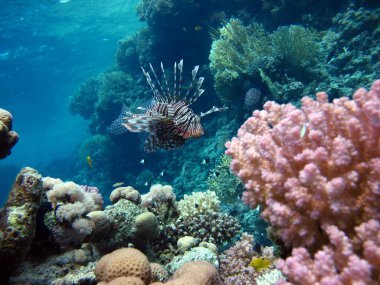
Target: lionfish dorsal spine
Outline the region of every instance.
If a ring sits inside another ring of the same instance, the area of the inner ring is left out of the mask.
[[[160,81],[159,81],[155,71],[154,70],[154,69],[151,63],[149,63],[150,68],[154,76],[156,81],[159,88],[158,91],[160,95],[160,99],[162,100],[164,93],[164,91],[161,85]]]
[[[178,64],[179,74],[179,82],[178,86],[179,84],[178,91],[178,98],[181,98],[181,94],[182,82],[182,78],[183,64],[183,60],[182,58]]]
[[[195,90],[192,96],[188,99],[189,101],[189,105],[190,105],[196,101],[203,93],[204,91],[201,87],[204,80],[204,77],[199,77],[197,83]]]
[[[189,95],[190,91],[193,87],[194,82],[198,71],[199,69],[199,65],[198,65],[194,67],[192,71],[192,77],[189,88],[188,89],[185,96],[186,100],[188,100],[187,98]]]
[[[175,62],[174,65],[174,73],[173,78],[174,76],[173,81],[174,81],[173,94],[174,100],[177,100],[176,87],[176,76],[177,62]]]
[[[150,87],[153,93],[153,96],[156,101],[159,101],[161,96],[160,93],[156,87],[154,83],[151,78],[149,73],[145,71],[145,70],[142,66],[141,68],[146,79],[148,84]]]
[[[172,98],[171,99],[171,95],[168,82],[166,76],[163,64],[161,61],[161,69],[163,76],[165,84],[166,91],[167,93],[166,98],[167,96],[167,101],[170,102]]]

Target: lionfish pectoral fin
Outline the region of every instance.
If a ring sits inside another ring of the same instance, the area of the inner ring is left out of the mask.
[[[200,117],[203,117],[212,113],[216,112],[220,112],[230,109],[227,107],[222,107],[220,108],[213,106],[211,109],[203,113],[203,112],[200,113]]]
[[[123,124],[128,118],[132,116],[132,114],[128,109],[128,108],[124,103],[123,105],[120,114],[117,119],[112,122],[110,126],[108,126],[106,130],[107,132],[108,133],[114,135],[118,135],[126,133],[128,131]]]
[[[123,122],[123,126],[132,132],[149,132],[153,127],[153,125],[160,119],[158,119],[154,117],[142,115],[138,115],[140,116],[132,117],[127,119]]]

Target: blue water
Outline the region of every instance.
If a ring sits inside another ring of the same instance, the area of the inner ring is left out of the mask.
[[[0,106],[13,114],[13,129],[19,134],[20,140],[12,150],[12,154],[0,162],[0,204],[4,201],[15,177],[21,167],[30,166],[39,169],[44,176],[70,177],[75,170],[71,168],[76,158],[73,154],[82,140],[88,136],[87,122],[78,116],[73,116],[68,109],[69,98],[79,87],[83,81],[103,71],[114,64],[114,56],[118,40],[136,32],[143,24],[139,22],[135,11],[138,0],[119,0],[105,1],[73,0],[63,4],[58,1],[2,1],[0,9]],[[59,175],[56,169],[60,169]]]

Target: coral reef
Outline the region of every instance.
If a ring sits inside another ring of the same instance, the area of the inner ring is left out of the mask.
[[[255,111],[240,129],[237,137],[228,142],[226,153],[232,157],[231,169],[238,175],[245,185],[246,190],[243,194],[243,200],[253,208],[260,204],[263,208],[262,216],[272,225],[275,234],[280,237],[286,246],[292,248],[294,256],[278,264],[283,270],[290,282],[301,283],[311,279],[310,284],[332,280],[339,282],[345,280],[360,281],[368,284],[368,280],[379,280],[379,254],[369,249],[379,245],[378,236],[364,234],[364,228],[369,232],[378,230],[380,213],[377,206],[380,202],[378,190],[380,175],[379,147],[380,121],[380,80],[376,80],[368,93],[363,87],[355,92],[352,100],[344,97],[328,103],[327,94],[322,92],[316,95],[317,101],[307,97],[302,99],[302,106],[300,110],[290,104],[280,105],[268,101],[264,106],[264,111]],[[296,265],[305,262],[310,270],[302,278],[299,272],[305,268]],[[329,259],[329,266],[324,270],[317,269]],[[358,265],[365,272],[365,276],[357,273]]]
[[[18,275],[12,277],[9,284],[35,284],[42,285],[47,284],[64,285],[87,284],[96,284],[94,271],[96,262],[99,258],[99,254],[94,246],[85,243],[80,249],[75,250],[71,250],[61,254],[51,256],[43,261],[27,262],[21,265],[21,266],[18,270]]]
[[[220,257],[220,275],[224,285],[235,284],[256,284],[256,280],[260,277],[268,273],[274,266],[273,248],[268,247],[263,250],[263,257],[259,257],[258,253],[254,249],[254,237],[243,232],[243,234],[239,241],[229,249],[223,252]],[[261,258],[265,258],[269,262],[269,266],[262,270],[258,270],[252,265],[252,261],[256,260]],[[273,281],[274,285],[279,278]]]
[[[9,195],[7,202],[0,212],[0,263],[1,269],[0,278],[0,282],[5,284],[8,277],[19,265],[24,259],[30,249],[31,244],[35,234],[37,212],[41,204],[43,191],[42,184],[42,177],[37,171],[29,167],[22,169],[17,176]]]
[[[99,215],[93,218],[97,221],[95,222],[85,216],[91,212],[102,210],[103,201],[99,192],[88,187],[82,187],[72,182],[63,182],[57,179],[46,177],[44,180],[44,187],[46,191],[47,201],[52,204],[52,210],[46,213],[44,218],[45,224],[53,233],[54,240],[64,248],[75,247],[82,244],[86,237],[90,236],[96,225],[101,225],[106,230],[107,218],[103,216],[103,221],[99,221]],[[90,192],[85,190],[90,189]]]
[[[220,157],[220,161],[212,171],[207,180],[209,186],[209,190],[215,192],[217,196],[222,202],[226,204],[230,204],[238,202],[241,195],[244,189],[244,187],[240,180],[231,172],[229,166],[232,159],[228,156],[224,154]]]
[[[12,118],[13,120],[11,113],[4,109],[0,108],[0,159],[2,159],[10,155],[11,151],[11,150],[18,141],[18,134],[14,131],[12,131]]]
[[[156,263],[150,263],[147,257],[141,251],[131,248],[122,248],[104,256],[99,261],[95,270],[96,277],[100,284],[150,284],[170,284],[174,285],[178,284],[217,285],[221,284],[218,272],[213,265],[203,260],[194,261],[190,261],[181,266],[175,271],[171,280],[165,283],[160,283],[167,278],[167,273],[163,267]]]

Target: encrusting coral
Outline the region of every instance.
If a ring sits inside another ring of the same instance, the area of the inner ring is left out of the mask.
[[[11,113],[4,109],[0,108],[0,159],[2,159],[9,155],[11,152],[11,150],[18,141],[19,138],[17,133],[14,131],[12,131],[12,117]]]
[[[262,214],[271,224],[275,233],[287,247],[293,248],[292,256],[277,264],[291,282],[303,284],[314,284],[328,281],[341,285],[344,279],[371,285],[379,280],[380,256],[380,238],[378,234],[380,227],[380,197],[379,193],[380,169],[380,79],[373,83],[370,92],[362,88],[354,92],[352,101],[344,96],[328,104],[327,93],[317,93],[316,100],[306,97],[302,99],[302,106],[300,110],[290,104],[280,105],[268,101],[264,106],[264,111],[255,111],[252,117],[245,122],[238,132],[238,136],[226,144],[227,148],[226,153],[232,157],[231,169],[238,175],[245,185],[246,190],[243,194],[243,201],[253,208],[260,204],[263,208]]]

